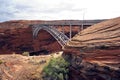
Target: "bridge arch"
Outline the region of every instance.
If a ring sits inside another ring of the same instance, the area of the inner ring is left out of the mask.
[[[32,24],[33,33],[33,37],[34,39],[37,38],[38,34],[41,29],[46,31],[52,35],[58,42],[63,48],[69,39],[65,34],[59,31],[52,26],[46,25],[38,25],[34,24],[33,26]]]

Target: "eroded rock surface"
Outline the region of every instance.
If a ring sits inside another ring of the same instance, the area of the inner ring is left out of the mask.
[[[114,64],[119,64],[120,67],[120,18],[114,18],[116,19],[111,19],[94,25],[85,29],[81,32],[74,36],[67,44],[66,49],[65,51],[68,52],[66,51],[70,52],[70,50],[77,52],[75,53],[78,54],[82,54],[84,55],[84,59],[88,61],[95,62],[99,62],[100,60],[100,63],[107,64],[111,64],[116,63]]]
[[[68,42],[66,47],[64,51],[65,54],[68,55],[72,55],[71,59],[74,59],[73,56],[77,56],[81,56],[83,62],[79,61],[80,60],[75,61],[73,61],[71,62],[75,63],[70,66],[70,74],[71,80],[119,80],[120,78],[119,72],[120,70],[120,17],[112,19],[111,19],[94,25],[85,29],[81,32],[76,35]],[[79,65],[74,65],[76,63],[79,63]],[[75,59],[75,60],[78,58],[76,57]],[[90,67],[87,67],[88,66]]]

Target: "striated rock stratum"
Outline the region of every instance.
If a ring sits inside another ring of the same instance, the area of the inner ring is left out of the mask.
[[[79,80],[119,80],[120,78],[120,42],[120,17],[119,17],[117,18],[116,18],[104,21],[100,23],[94,25],[85,29],[74,36],[67,44],[64,50],[65,55],[69,56],[68,60],[71,59],[70,62],[71,64],[70,69],[70,73],[71,79],[69,80],[78,80],[79,77]],[[95,75],[92,75],[93,74]],[[83,79],[80,79],[81,78]]]
[[[72,40],[68,42],[67,46],[71,47],[75,46],[73,47],[85,47],[83,48],[87,47],[91,47],[104,46],[108,47],[109,46],[120,46],[120,17],[118,18],[117,18],[109,20],[99,23],[87,28],[87,29],[84,30],[80,32],[72,38]]]
[[[66,48],[66,52],[67,50],[70,51],[68,50],[77,51],[74,53],[78,54],[82,54],[81,53],[85,55],[85,59],[89,61],[101,63],[106,64],[115,64],[120,66],[120,17],[112,19],[105,21],[104,21],[100,23],[99,23],[87,28],[80,32],[76,35],[68,42]]]

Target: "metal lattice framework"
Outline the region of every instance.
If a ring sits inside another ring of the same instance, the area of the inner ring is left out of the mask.
[[[33,37],[36,38],[38,34],[41,29],[45,30],[51,34],[58,42],[63,48],[69,39],[65,34],[59,31],[52,26],[46,25],[40,25],[34,24],[33,26],[32,24],[33,33]]]

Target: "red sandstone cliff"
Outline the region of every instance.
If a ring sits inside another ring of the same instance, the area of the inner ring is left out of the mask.
[[[0,31],[0,53],[2,54],[7,53],[11,53],[15,52],[17,53],[21,53],[25,51],[33,52],[34,51],[40,51],[38,50],[43,49],[45,48],[51,50],[55,49],[58,50],[55,48],[56,49],[52,48],[53,49],[49,48],[49,44],[54,43],[54,45],[58,45],[59,44],[54,42],[56,41],[53,39],[52,41],[48,40],[52,38],[52,36],[50,34],[44,31],[40,31],[42,32],[39,34],[37,39],[33,39],[32,32],[32,28],[28,26],[31,24],[37,24],[43,22],[41,21],[7,21],[9,22],[4,22],[0,24],[0,28],[1,26]],[[59,47],[57,47],[59,50],[60,45]],[[42,38],[39,38],[40,37]]]
[[[85,29],[81,32],[76,35],[67,43],[67,47],[66,50],[68,49],[69,52],[69,49],[72,54],[71,50],[74,51],[76,51],[76,54],[84,54],[84,59],[87,61],[100,63],[98,64],[104,64],[116,67],[119,67],[120,65],[120,17],[112,19],[111,19],[94,25]]]

